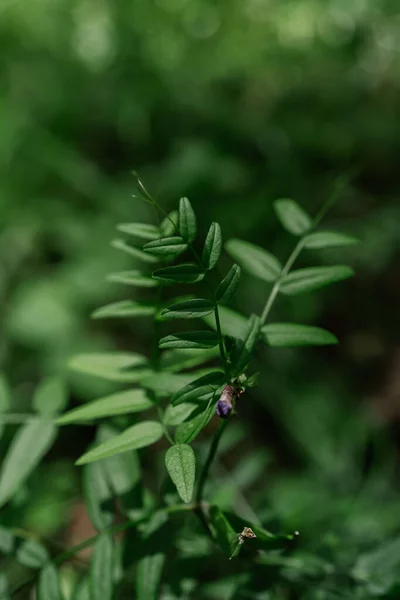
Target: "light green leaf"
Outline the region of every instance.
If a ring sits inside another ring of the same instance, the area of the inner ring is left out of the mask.
[[[112,538],[110,534],[103,532],[96,541],[93,550],[93,556],[92,556],[89,576],[90,580],[91,600],[112,600],[114,585],[113,580],[114,558],[114,547]]]
[[[0,374],[0,414],[5,412],[9,410],[11,406],[11,392],[5,377],[3,374]]]
[[[160,226],[160,230],[163,237],[169,237],[174,235],[177,229],[177,225],[179,217],[178,216],[178,211],[174,210],[161,222]]]
[[[321,328],[305,325],[290,323],[272,323],[262,327],[262,332],[268,345],[272,347],[285,347],[308,346],[330,345],[339,343],[337,338],[331,333]]]
[[[157,310],[155,306],[150,305],[130,300],[122,300],[124,301],[115,302],[99,308],[92,312],[91,317],[95,319],[109,318],[118,317],[122,318],[129,317],[135,317],[150,316],[155,314]]]
[[[168,405],[168,406],[164,414],[164,423],[169,426],[177,426],[184,422],[194,411],[197,407],[197,405],[192,403],[188,403],[184,402],[176,406]],[[0,531],[0,550],[1,548],[1,529]]]
[[[237,239],[230,239],[225,246],[226,250],[234,260],[238,262],[246,272],[267,282],[273,282],[279,277],[282,268],[277,258],[262,248],[248,242]]]
[[[143,239],[154,240],[161,236],[161,232],[159,228],[153,225],[144,223],[125,223],[117,225],[117,229],[122,232]]]
[[[179,230],[182,237],[186,242],[191,243],[196,237],[197,232],[196,217],[193,209],[190,202],[187,198],[181,198],[179,206]]]
[[[195,456],[192,448],[188,445],[184,444],[173,446],[166,452],[165,462],[167,470],[171,478],[177,489],[179,496],[185,503],[189,503],[191,501],[193,494],[195,479]]]
[[[75,587],[73,595],[71,600],[91,600],[90,595],[90,589],[89,580],[90,579],[86,578],[83,580]]]
[[[164,319],[172,319],[177,318],[190,319],[203,317],[211,314],[214,310],[214,305],[212,301],[205,299],[197,298],[194,299],[170,305],[167,309],[163,310],[161,314]]]
[[[83,422],[106,417],[111,417],[117,415],[134,413],[149,409],[153,404],[143,389],[133,389],[115,393],[84,405],[74,409],[61,416],[56,422],[60,425]]]
[[[182,253],[187,249],[187,245],[182,237],[176,236],[172,237],[168,237],[155,240],[148,243],[143,246],[143,251],[148,252],[154,255],[161,256],[176,256]]]
[[[55,439],[57,430],[54,424],[50,421],[38,417],[33,419],[19,428],[13,439],[3,462],[0,477],[0,506],[2,506],[12,498],[16,491],[26,480],[31,473],[47,452]]]
[[[40,383],[35,392],[33,399],[33,409],[43,415],[53,415],[64,409],[68,402],[67,390],[64,382],[56,377],[52,377],[45,379]]]
[[[0,573],[0,599],[3,600],[11,600],[9,589],[8,581],[6,573]]]
[[[56,567],[51,563],[47,563],[42,569],[39,576],[38,587],[37,600],[63,600],[58,573]]]
[[[215,348],[201,351],[197,350],[181,350],[177,349],[173,350],[167,350],[161,354],[161,368],[173,372],[178,372],[182,370],[192,368],[210,361],[219,356],[219,348]]]
[[[186,332],[174,334],[162,338],[159,342],[159,346],[161,349],[174,348],[183,348],[203,349],[212,348],[218,345],[218,337],[216,333],[212,331],[196,331],[194,332]]]
[[[359,244],[361,242],[359,240],[353,237],[343,234],[334,232],[324,231],[308,234],[304,240],[304,247],[308,249],[318,249],[330,247],[353,245]]]
[[[116,239],[111,242],[111,246],[116,249],[120,250],[138,259],[148,263],[154,263],[158,262],[158,258],[135,247],[131,246],[121,239]]]
[[[79,354],[71,358],[69,362],[69,367],[74,370],[83,373],[118,382],[137,382],[146,372],[148,361],[144,356],[134,353],[112,352],[108,353],[89,353]]]
[[[238,265],[234,264],[230,270],[227,275],[219,285],[216,291],[215,297],[217,304],[225,304],[229,302],[234,295],[238,286],[240,278],[241,273],[241,269]]]
[[[79,458],[76,464],[80,465],[99,460],[127,451],[146,447],[158,441],[163,436],[163,429],[159,422],[151,421],[144,421],[130,427],[122,433],[107,441],[97,446],[92,450],[89,451]]]
[[[141,480],[140,464],[136,451],[124,452],[124,453],[109,457],[99,462],[90,464],[98,465],[102,465],[106,476],[110,486],[115,495],[119,496],[121,501],[123,496],[130,492]],[[119,433],[117,429],[108,425],[103,425],[99,428],[97,438],[99,442],[104,442],[109,440]]]
[[[189,383],[193,377],[193,373],[184,373],[180,374],[164,371],[149,371],[149,374],[140,381],[140,385],[144,388],[153,391],[160,398],[164,398],[169,397],[174,394],[185,385]]]
[[[248,319],[243,315],[229,308],[220,305],[219,309],[219,313],[222,331],[224,335],[229,335],[235,337],[242,338],[246,335]],[[212,329],[216,330],[215,315],[211,315],[203,319]]]
[[[274,202],[274,206],[276,214],[282,225],[286,230],[294,235],[301,236],[311,229],[313,222],[309,215],[294,201],[289,199],[281,199]]]
[[[204,273],[199,266],[193,263],[183,263],[185,264],[175,265],[159,269],[153,272],[152,276],[156,280],[166,283],[195,283],[201,281],[204,277]]]
[[[103,462],[94,462],[84,466],[83,473],[83,492],[85,501],[85,505],[89,515],[91,523],[98,532],[111,525],[114,519],[114,510],[113,495],[107,477],[107,473]]]
[[[153,279],[149,276],[143,274],[138,270],[133,270],[129,271],[126,271],[115,273],[108,275],[107,280],[111,282],[120,283],[129,285],[137,287],[145,287],[143,288],[155,287],[158,285],[157,281]]]
[[[16,558],[19,563],[24,566],[35,569],[40,568],[49,560],[49,555],[46,549],[43,545],[36,541],[32,540],[27,540],[22,543],[17,550],[16,554]]]
[[[213,269],[216,265],[220,257],[222,249],[222,234],[220,224],[213,222],[210,227],[209,231],[207,235],[203,251],[202,258],[202,263],[205,269],[209,270]]]
[[[249,318],[246,335],[240,346],[237,357],[235,361],[235,367],[237,371],[243,371],[246,367],[250,360],[253,351],[259,338],[261,326],[261,322],[259,316],[253,315]]]
[[[211,399],[209,404],[205,411],[196,416],[192,419],[179,425],[175,433],[175,442],[178,444],[190,444],[206,426],[215,413],[215,403]]]
[[[294,295],[309,292],[325,286],[348,278],[353,275],[353,269],[347,266],[341,265],[336,266],[324,267],[314,267],[296,270],[284,277],[281,283],[280,289],[282,293],[289,295]]]
[[[224,381],[225,377],[223,371],[214,371],[192,381],[187,385],[179,390],[172,399],[172,403],[175,407],[180,404],[196,400],[208,394],[213,394]]]
[[[147,555],[139,559],[137,566],[136,589],[136,600],[159,600],[159,591],[166,555],[160,552],[155,552],[157,553]]]
[[[15,539],[13,533],[7,528],[0,525],[0,554],[9,554],[13,551]]]

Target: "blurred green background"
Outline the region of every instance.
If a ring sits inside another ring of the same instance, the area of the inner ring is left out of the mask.
[[[110,247],[117,222],[155,220],[149,207],[132,198],[135,191],[133,167],[165,209],[175,208],[180,196],[188,196],[196,210],[203,234],[212,220],[220,221],[225,238],[240,237],[262,245],[284,260],[294,241],[280,228],[271,205],[277,197],[292,197],[313,214],[329,195],[338,176],[354,170],[355,175],[323,225],[361,238],[361,246],[301,257],[299,265],[348,262],[356,268],[356,278],[319,293],[277,302],[274,319],[319,325],[332,330],[342,341],[337,349],[265,350],[258,357],[262,385],[242,402],[241,417],[252,440],[246,449],[267,452],[273,466],[260,468],[252,482],[260,495],[267,485],[270,509],[282,525],[318,532],[332,514],[323,504],[338,488],[353,496],[359,482],[355,474],[370,468],[370,440],[379,437],[379,460],[395,473],[397,424],[400,413],[399,324],[400,210],[398,176],[400,145],[400,19],[397,0],[286,0],[214,0],[3,0],[0,7],[0,165],[0,242],[1,366],[13,386],[15,410],[26,409],[34,386],[45,375],[61,374],[68,377],[73,403],[95,398],[109,389],[102,381],[70,375],[65,365],[76,351],[118,349],[148,352],[151,331],[145,321],[90,321],[89,314],[98,306],[138,293],[105,281],[107,273],[136,267],[134,261]],[[92,429],[64,431],[40,478],[58,476],[61,498],[71,493],[72,461],[93,437]],[[61,508],[53,519],[45,509],[47,491],[37,489],[36,513],[24,514],[24,523],[50,534],[68,520]],[[267,292],[265,285],[244,276],[235,307],[245,314],[262,309]],[[384,525],[374,512],[390,495],[374,497],[365,523],[354,525],[361,540],[375,527],[377,541],[393,530],[395,517],[387,510]],[[339,506],[339,521],[350,507],[350,501]],[[233,454],[225,462],[229,470],[236,466]],[[226,255],[220,274],[231,264]]]

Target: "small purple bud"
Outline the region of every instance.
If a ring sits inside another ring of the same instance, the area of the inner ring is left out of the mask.
[[[232,403],[234,392],[234,388],[228,384],[223,390],[220,398],[217,403],[216,408],[216,414],[221,418],[227,418],[232,410],[233,406],[232,407]]]

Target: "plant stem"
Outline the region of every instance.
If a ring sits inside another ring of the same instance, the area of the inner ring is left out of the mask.
[[[201,472],[196,496],[196,501],[199,505],[202,500],[204,489],[205,484],[208,477],[210,468],[215,457],[218,447],[220,441],[230,419],[225,419],[227,420],[222,421],[218,429],[213,438],[206,461]]]
[[[227,359],[226,354],[223,336],[221,326],[219,311],[218,305],[216,302],[214,310],[218,340],[220,353],[223,364],[226,377],[228,380],[230,375],[229,371],[229,367]]]

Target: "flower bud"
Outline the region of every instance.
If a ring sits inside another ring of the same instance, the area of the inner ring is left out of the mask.
[[[233,407],[232,403],[234,394],[234,388],[228,384],[223,390],[220,398],[217,403],[216,408],[216,414],[221,418],[227,418],[231,412]]]

